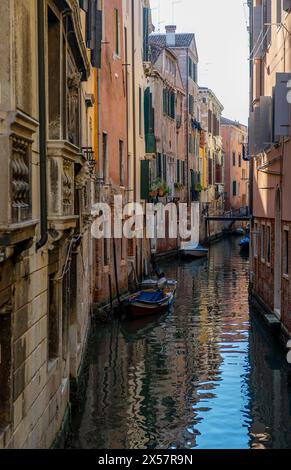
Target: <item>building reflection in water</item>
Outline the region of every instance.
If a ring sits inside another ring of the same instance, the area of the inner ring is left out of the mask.
[[[87,395],[84,399],[84,409],[76,419],[72,446],[80,448],[246,448],[291,447],[291,437],[287,434],[290,427],[290,389],[288,393],[284,358],[252,315],[250,320],[248,297],[248,261],[239,256],[236,240],[227,240],[211,248],[210,258],[208,262],[181,263],[173,262],[163,267],[168,276],[180,280],[175,305],[170,314],[136,322],[117,322],[103,326],[97,325],[91,341]]]

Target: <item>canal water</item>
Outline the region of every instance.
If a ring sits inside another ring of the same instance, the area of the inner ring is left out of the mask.
[[[262,326],[255,312],[250,311],[248,299],[248,259],[240,256],[237,239],[227,239],[211,247],[210,261],[179,262],[173,260],[162,266],[168,277],[178,279],[179,283],[175,305],[169,313],[156,318],[129,322],[116,321],[112,324],[97,325],[91,338],[88,356],[88,382],[86,395],[79,414],[75,417],[72,438],[70,446],[74,448],[99,449],[246,449],[291,448],[291,390],[287,383],[287,367],[286,360],[279,347]]]

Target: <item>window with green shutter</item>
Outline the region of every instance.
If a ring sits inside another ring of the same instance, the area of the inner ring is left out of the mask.
[[[150,162],[147,160],[142,160],[141,163],[141,196],[140,194],[141,200],[148,200],[149,198],[150,184],[150,165],[149,167]]]
[[[237,183],[234,179],[233,184],[233,196],[236,196],[237,194]]]
[[[158,153],[156,162],[157,164],[157,179],[162,179],[162,157],[160,153]]]
[[[180,183],[180,160],[177,160],[176,165],[177,166],[176,177],[177,183]]]
[[[239,155],[239,166],[241,169],[242,165],[242,157],[240,153]]]
[[[163,181],[166,182],[167,182],[167,156],[165,155],[163,155]]]
[[[236,152],[233,152],[233,166],[236,166]]]

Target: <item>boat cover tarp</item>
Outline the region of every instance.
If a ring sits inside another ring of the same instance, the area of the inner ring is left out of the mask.
[[[145,292],[141,292],[137,297],[135,297],[134,301],[139,301],[143,302],[154,303],[162,301],[165,297],[163,293],[164,292],[149,292],[143,291]]]

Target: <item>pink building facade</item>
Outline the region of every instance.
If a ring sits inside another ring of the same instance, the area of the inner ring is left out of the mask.
[[[247,127],[237,122],[222,117],[221,126],[222,140],[223,144],[224,164],[224,181],[225,203],[225,211],[237,211],[244,208],[247,208],[249,204],[249,163],[246,158],[245,147],[247,140]]]

